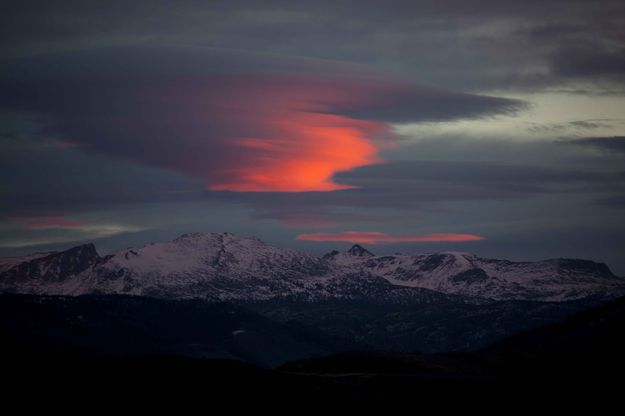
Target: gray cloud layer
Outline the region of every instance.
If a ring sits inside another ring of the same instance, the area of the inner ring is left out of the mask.
[[[616,82],[622,90],[625,35],[622,31],[625,7],[621,1],[608,0],[592,1],[553,0],[545,1],[432,1],[428,0],[287,2],[278,0],[266,1],[231,1],[222,3],[150,1],[111,2],[22,0],[5,2],[0,23],[0,37],[7,56],[54,50],[144,42],[170,42],[302,55],[361,62],[399,71],[420,80],[466,90],[485,88],[541,88],[581,81],[595,83]]]
[[[562,142],[568,144],[586,146],[598,149],[609,152],[613,152],[619,154],[625,154],[625,136],[617,136],[615,137],[590,137],[584,138],[568,141]]]

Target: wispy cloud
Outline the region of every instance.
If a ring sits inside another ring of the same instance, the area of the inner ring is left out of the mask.
[[[313,233],[301,234],[296,237],[297,240],[310,241],[325,242],[329,241],[371,244],[412,243],[466,242],[484,240],[485,238],[481,236],[470,234],[446,233],[434,233],[422,235],[402,235],[390,234],[379,232],[351,231],[331,233]]]
[[[66,218],[62,216],[42,216],[27,222],[26,225],[27,228],[35,229],[54,228],[78,228],[86,226],[83,222],[76,220]]]
[[[47,215],[39,213],[15,213],[0,224],[0,230],[2,234],[0,238],[0,248],[16,248],[67,243],[92,240],[132,232],[142,231],[146,228],[126,224],[102,222],[89,222],[66,217],[62,215]]]

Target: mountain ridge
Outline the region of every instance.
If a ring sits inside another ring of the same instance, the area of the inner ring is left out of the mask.
[[[414,296],[424,290],[476,299],[495,300],[565,301],[589,298],[613,298],[625,292],[625,279],[615,276],[605,264],[586,260],[561,258],[532,262],[519,262],[483,258],[470,253],[454,252],[377,256],[358,244],[343,252],[335,250],[321,257],[288,248],[275,247],[255,237],[239,237],[231,233],[186,233],[169,242],[148,244],[129,248],[104,256],[98,254],[93,244],[86,244],[42,256],[26,257],[23,262],[13,258],[13,264],[0,273],[0,291],[14,293],[65,295],[95,294],[126,294],[177,299],[200,298],[219,300],[263,300],[294,297],[311,300],[339,298],[346,299],[368,296],[391,297]]]

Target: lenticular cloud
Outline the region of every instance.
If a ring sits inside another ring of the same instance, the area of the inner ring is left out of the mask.
[[[317,60],[199,48],[155,47],[124,47],[60,54],[19,60],[8,64],[0,71],[0,108],[11,111],[25,111],[42,115],[47,120],[44,134],[88,152],[98,152],[173,171],[202,180],[208,189],[244,192],[288,192],[333,191],[351,188],[334,180],[335,173],[383,162],[379,150],[394,145],[389,123],[399,121],[435,121],[516,111],[520,104],[516,101],[436,90],[378,74],[360,66]]]

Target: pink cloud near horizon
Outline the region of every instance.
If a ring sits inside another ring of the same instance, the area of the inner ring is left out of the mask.
[[[296,237],[297,240],[305,241],[326,242],[326,241],[371,244],[411,243],[426,243],[449,242],[461,242],[480,241],[485,239],[484,237],[472,234],[450,233],[435,233],[420,235],[397,235],[378,232],[350,231],[330,233],[309,233],[301,234]]]
[[[85,225],[83,222],[66,218],[62,216],[43,216],[35,219],[26,223],[26,227],[31,229],[54,228],[79,228]]]

